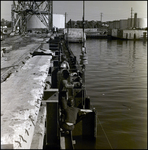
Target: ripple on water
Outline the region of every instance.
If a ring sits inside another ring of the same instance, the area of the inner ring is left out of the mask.
[[[100,122],[113,148],[120,149],[127,149],[131,148],[132,149],[147,148],[147,96],[147,42],[138,41],[136,42],[131,41],[107,40],[92,39],[86,41],[88,60],[88,64],[86,67],[86,83],[87,95],[89,95],[91,99],[91,102],[96,109],[98,113],[98,119],[99,119],[97,128],[98,134],[96,141],[95,149],[107,149],[111,148],[106,138],[100,125]],[[81,44],[72,44],[71,48],[78,59],[81,52]]]

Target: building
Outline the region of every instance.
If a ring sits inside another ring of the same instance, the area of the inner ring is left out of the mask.
[[[141,29],[145,29],[147,26],[147,18],[127,18],[129,19],[120,20],[110,21],[108,22],[109,28],[110,29],[130,29],[134,28]]]
[[[45,24],[39,19],[40,18],[36,16],[38,15],[32,15],[29,19],[28,17],[27,24],[27,30],[44,30],[42,29],[46,30],[47,28]],[[61,29],[65,28],[65,15],[61,14],[53,14],[53,23],[52,27],[55,27]],[[48,22],[48,14],[46,17],[46,22]]]
[[[129,28],[128,23],[128,22],[125,18],[123,21],[123,19],[119,21],[120,23],[119,28],[121,29],[125,29]]]
[[[146,30],[142,30],[141,28],[141,30],[135,29],[126,29],[120,30],[122,29],[118,30],[120,29],[112,29],[111,32],[111,36],[112,38],[116,38],[130,40],[143,40],[141,39],[146,40],[147,38],[147,31]]]

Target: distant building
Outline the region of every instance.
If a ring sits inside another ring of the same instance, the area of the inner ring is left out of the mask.
[[[32,15],[31,18],[30,17],[27,21],[27,30],[36,30],[43,29],[47,29],[46,25],[36,16],[38,15]],[[59,14],[53,14],[53,27],[59,28],[62,29],[60,28],[65,28],[65,15]],[[48,24],[48,14],[47,16],[47,19],[46,20]]]
[[[131,28],[143,29],[147,27],[147,18],[131,18],[133,19],[129,18],[128,19],[120,20],[110,21],[108,22],[109,28],[110,29],[133,29]]]
[[[146,28],[147,26],[147,18],[138,18],[137,20],[137,24],[138,28]]]
[[[53,27],[55,27],[61,29],[65,28],[65,15],[61,14],[53,14]]]
[[[140,30],[126,29],[128,30],[124,29],[122,30],[116,29],[112,29],[111,32],[111,36],[114,38],[127,39],[132,40],[136,40],[145,39],[146,41],[147,37],[147,31],[145,30]]]
[[[108,21],[109,28],[108,32],[111,37],[116,38],[124,39],[135,40],[139,40],[141,39],[146,40],[147,38],[147,18],[137,18],[137,13],[135,13],[134,16],[134,18],[129,18],[127,19],[109,22]]]
[[[128,20],[126,19],[122,20],[120,20],[120,27],[118,28],[123,29],[127,29],[128,27]]]

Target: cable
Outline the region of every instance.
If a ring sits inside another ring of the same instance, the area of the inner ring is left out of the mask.
[[[113,148],[108,138],[106,132],[105,134],[105,129],[104,131],[102,124],[101,126],[101,122],[99,118],[98,116],[99,123],[104,134],[112,150]],[[91,103],[91,107],[94,108],[92,104]]]
[[[113,148],[105,132],[102,125],[101,124],[100,120],[99,119],[98,117],[99,122],[102,129],[108,142],[112,150]]]

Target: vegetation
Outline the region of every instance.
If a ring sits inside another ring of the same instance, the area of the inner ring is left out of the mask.
[[[107,24],[100,21],[93,21],[95,20],[89,21],[85,20],[84,24],[84,28],[95,28],[108,27],[108,25]],[[66,25],[67,28],[82,28],[83,26],[83,21],[73,21],[70,19]]]
[[[3,26],[11,27],[11,21],[8,21],[3,18],[2,18],[0,23],[2,27]]]

